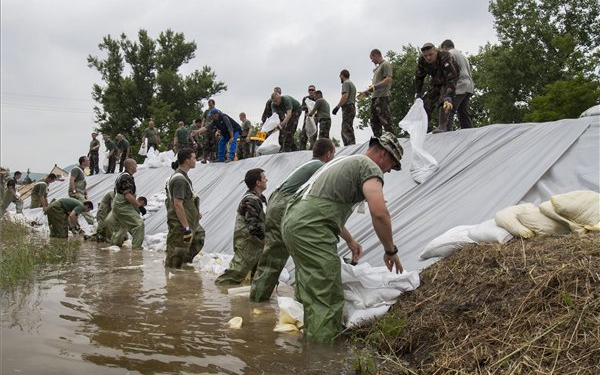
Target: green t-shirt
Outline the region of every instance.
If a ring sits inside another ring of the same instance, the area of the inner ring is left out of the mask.
[[[175,136],[179,145],[188,144],[190,143],[189,134],[189,129],[185,126],[181,127],[176,130]]]
[[[94,139],[90,142],[89,153],[92,154],[98,154],[99,150],[100,143],[98,139]]]
[[[188,176],[186,172],[178,169],[175,174],[171,178],[169,183],[170,195],[171,198],[177,198],[183,200],[187,200],[193,198],[194,194],[192,190],[192,183]]]
[[[251,129],[252,129],[252,125],[250,121],[250,120],[247,119],[243,121],[241,125],[241,135],[242,137],[246,137]]]
[[[288,95],[281,95],[281,101],[279,105],[277,105],[272,101],[271,105],[273,113],[281,113],[285,114],[288,110],[292,110],[292,112],[300,109],[302,104],[292,97]]]
[[[38,207],[41,205],[41,198],[45,198],[47,197],[48,187],[47,183],[44,181],[39,181],[33,185],[31,196],[31,203],[32,207],[35,203]]]
[[[392,75],[392,68],[389,62],[384,60],[383,62],[376,67],[373,71],[374,73],[372,83],[374,85],[380,82],[385,78],[389,76],[390,78]],[[389,84],[382,88],[378,89],[373,92],[372,95],[373,98],[380,97],[389,97],[391,94],[391,85]]]
[[[130,144],[128,140],[126,138],[122,138],[124,139],[119,140],[117,144],[118,149],[123,152],[125,152],[130,148]]]
[[[66,214],[68,214],[73,211],[78,215],[82,213],[84,209],[83,203],[80,201],[76,199],[72,198],[63,198],[59,199]]]
[[[105,141],[105,146],[106,150],[110,152],[111,151],[116,149],[116,145],[112,139],[109,139]]]
[[[158,143],[159,135],[158,130],[155,128],[147,128],[145,131],[143,136],[146,138],[147,138],[147,142],[150,144],[151,143],[156,144]]]
[[[329,119],[331,118],[330,113],[330,106],[328,102],[323,98],[318,98],[315,102],[314,108],[316,116],[317,121],[319,121],[325,119]]]
[[[83,170],[80,166],[76,166],[78,167],[74,167],[71,171],[70,176],[74,178],[75,186],[75,187],[78,192],[79,193],[84,194],[86,187],[86,183],[85,174]]]
[[[343,94],[347,92],[348,93],[348,97],[346,101],[343,105],[349,104],[353,104],[355,103],[357,94],[356,93],[356,88],[354,84],[349,79],[342,84],[342,91],[341,93]]]
[[[303,164],[291,173],[288,177],[278,189],[284,194],[286,195],[295,193],[308,179],[312,177],[315,172],[325,164],[320,159],[314,159]]]

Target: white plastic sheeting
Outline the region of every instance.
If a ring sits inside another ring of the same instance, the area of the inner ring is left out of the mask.
[[[553,195],[580,189],[599,191],[600,179],[600,125],[596,116],[554,122],[505,125],[496,125],[425,136],[424,148],[438,161],[439,169],[428,180],[418,185],[407,170],[385,174],[384,192],[392,218],[394,237],[404,269],[414,270],[426,267],[436,260],[419,261],[419,254],[428,242],[449,229],[461,225],[474,225],[493,218],[498,210],[524,201],[539,204]],[[311,159],[311,151],[304,151],[256,157],[232,163],[198,164],[189,175],[201,199],[202,225],[206,231],[205,252],[231,254],[235,214],[237,206],[246,189],[243,178],[248,169],[260,167],[265,170],[270,188],[265,192],[267,196],[299,165]],[[372,227],[370,215],[354,213],[346,226],[363,247],[363,256],[360,262],[367,262],[372,266],[383,266],[383,250]],[[151,169],[140,169],[135,175],[139,195],[150,197],[164,192],[164,184],[173,171],[167,167]],[[89,198],[97,205],[105,193],[112,188],[116,175],[101,174],[87,177]],[[167,231],[165,207],[160,205],[159,210],[146,215],[146,234],[151,235]],[[50,184],[49,199],[67,196],[68,181]],[[348,155],[365,152],[367,144],[344,147],[338,150],[338,155]],[[409,140],[401,139],[406,158],[410,158],[412,152]],[[351,253],[341,241],[339,251],[343,257]],[[288,270],[293,276],[293,265],[289,262]]]

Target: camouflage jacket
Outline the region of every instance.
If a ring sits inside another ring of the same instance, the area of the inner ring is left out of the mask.
[[[415,75],[415,93],[421,94],[423,89],[424,81],[427,75],[431,75],[428,91],[432,93],[439,92],[441,102],[445,98],[454,96],[456,84],[459,76],[459,67],[448,52],[439,50],[436,61],[430,64],[426,62],[422,56],[418,58],[418,63]]]
[[[250,234],[262,240],[265,238],[265,213],[263,207],[266,203],[266,198],[261,193],[260,197],[254,190],[248,190],[244,195],[238,207],[237,212],[243,219]]]

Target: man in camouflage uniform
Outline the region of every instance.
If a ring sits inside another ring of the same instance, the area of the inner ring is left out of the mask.
[[[262,169],[257,168],[247,171],[244,181],[249,189],[244,195],[238,207],[237,212],[234,234],[234,255],[227,270],[214,281],[218,285],[233,285],[238,284],[244,281],[249,273],[253,276],[257,266],[264,245],[265,233],[265,216],[263,205],[266,204],[266,199],[262,193],[267,189],[267,179]]]
[[[316,121],[319,127],[318,134],[319,139],[322,138],[329,138],[329,134],[331,126],[330,107],[329,103],[324,99],[321,90],[316,90],[315,95],[316,101],[313,110],[309,113],[309,117],[310,116],[316,115]],[[311,138],[311,146],[314,145],[317,138],[317,132]]]
[[[203,150],[202,163],[213,162],[216,158],[217,147],[218,149],[216,135],[217,130],[210,130],[203,134]],[[208,99],[208,109],[204,112],[203,117],[203,122],[202,126],[205,127],[209,125],[212,121],[210,111],[215,108],[215,101],[212,99]]]
[[[386,132],[379,138],[371,138],[368,149],[364,155],[354,155],[340,158],[329,163],[316,172],[309,180],[292,198],[282,221],[283,240],[293,259],[296,267],[296,297],[304,306],[304,327],[307,340],[326,343],[333,341],[341,332],[342,313],[344,302],[344,294],[342,288],[340,258],[337,251],[339,237],[343,238],[352,253],[352,261],[358,262],[362,249],[345,227],[345,223],[351,215],[356,204],[366,200],[371,214],[374,229],[381,242],[384,251],[383,262],[391,272],[395,266],[397,272],[402,272],[402,267],[393,238],[390,214],[387,209],[383,193],[383,175],[393,169],[399,170],[403,151],[395,136]]]
[[[332,160],[335,154],[335,147],[330,139],[323,138],[316,141],[313,147],[313,158],[293,171],[286,179],[271,195],[268,202],[265,221],[265,245],[258,264],[256,273],[252,281],[250,300],[257,302],[269,300],[274,289],[278,282],[279,276],[289,258],[289,253],[283,241],[281,230],[281,226],[286,207],[295,192],[320,168],[326,163]]]
[[[125,171],[118,176],[115,182],[115,196],[112,203],[112,213],[115,223],[111,241],[113,245],[121,246],[125,240],[128,232],[132,234],[132,250],[141,249],[144,238],[144,221],[140,215],[140,206],[143,206],[136,198],[136,187],[133,175],[137,170],[137,164],[134,159],[126,159],[124,163]]]
[[[246,114],[243,112],[239,115],[241,131],[238,146],[237,154],[238,160],[240,160],[251,157],[251,150],[250,150],[252,131],[253,127],[251,122],[246,118]]]
[[[111,137],[107,134],[103,134],[103,139],[105,143],[105,148],[108,153],[107,158],[108,156],[108,165],[106,173],[113,173],[115,172],[116,164],[117,153],[118,153],[116,145],[114,141],[109,138]]]
[[[288,95],[281,95],[275,91],[271,96],[272,102],[272,113],[279,113],[280,119],[283,115],[283,119],[280,124],[281,132],[279,138],[279,142],[281,146],[281,152],[288,152],[295,151],[296,147],[294,137],[297,127],[299,118],[302,111],[300,102]]]
[[[104,242],[108,238],[109,240],[112,236],[112,225],[109,225],[107,219],[112,210],[112,202],[114,198],[115,194],[114,189],[110,189],[102,198],[98,206],[96,217],[97,223],[96,238],[98,242]]]
[[[42,207],[45,213],[48,206],[47,196],[48,188],[51,183],[56,181],[57,177],[55,174],[51,173],[42,181],[36,182],[33,186],[31,195],[31,199],[30,208],[37,208]]]
[[[92,141],[90,142],[88,156],[90,159],[90,175],[99,174],[99,153],[100,143],[97,138],[97,134],[98,133],[94,132],[90,135],[92,136]]]
[[[190,127],[190,137],[194,144],[193,150],[196,155],[200,156],[202,151],[202,141],[203,141],[202,137],[198,131],[202,126],[202,120],[198,118],[194,119]]]
[[[74,167],[70,172],[69,187],[68,196],[76,199],[82,202],[87,200],[87,185],[85,172],[85,168],[89,167],[90,161],[87,156],[81,156],[78,161],[79,161],[79,165]]]
[[[199,209],[200,201],[193,188],[192,182],[187,173],[196,166],[196,156],[192,149],[184,149],[178,153],[175,165],[176,170],[172,175],[166,185],[167,198],[165,202],[167,210],[167,221],[168,229],[165,267],[172,268],[180,268],[185,263],[191,263],[196,255],[202,250],[205,239],[205,232],[199,221],[202,216]]]
[[[303,98],[301,103],[303,112],[304,111],[305,115],[301,132],[299,141],[299,145],[298,150],[306,150],[306,148],[309,138],[306,132],[306,120],[310,111],[314,107],[316,99],[317,99],[315,95],[316,89],[314,85],[308,85],[308,95]],[[311,145],[314,144],[314,140],[311,141]]]
[[[61,198],[50,203],[46,211],[50,232],[50,237],[61,238],[67,238],[69,228],[75,231],[80,231],[77,219],[79,214],[86,214],[93,210],[93,203],[89,201],[82,202],[73,198]]]
[[[352,81],[350,81],[350,74],[348,70],[343,69],[340,74],[340,78],[342,85],[342,95],[339,102],[333,110],[331,114],[336,115],[340,108],[342,108],[342,113],[341,136],[344,146],[355,144],[355,137],[353,125],[353,122],[356,115],[356,108],[355,104],[356,98],[356,88]]]
[[[130,157],[130,153],[131,149],[129,141],[121,134],[118,134],[116,138],[117,142],[117,148],[119,152],[120,156],[119,167],[119,172],[120,174],[123,170],[124,165],[124,161]]]
[[[367,89],[359,94],[359,99],[371,95],[371,125],[374,136],[379,138],[382,134],[382,129],[393,134],[394,131],[391,119],[391,114],[389,104],[389,99],[391,94],[392,74],[392,68],[390,63],[382,58],[382,53],[377,49],[373,49],[370,54],[370,59],[377,66],[373,71],[372,83]]]
[[[181,150],[187,148],[194,148],[195,144],[191,136],[190,130],[183,121],[178,121],[178,127],[176,130],[174,139],[175,141],[175,153],[177,153]]]
[[[154,148],[154,150],[158,150],[158,149],[160,145],[160,136],[158,130],[156,129],[154,121],[149,121],[148,126],[144,132],[143,136],[146,142],[146,146],[148,151],[150,148]]]
[[[418,63],[415,75],[415,97],[423,99],[424,107],[428,116],[428,121],[430,121],[432,112],[436,107],[439,109],[439,125],[433,132],[435,133],[447,131],[448,116],[448,112],[453,109],[453,99],[459,74],[459,69],[449,52],[444,51],[440,51],[431,43],[425,43],[421,49],[421,55],[418,60]],[[427,75],[431,76],[427,91],[423,96],[422,93],[425,79]]]
[[[14,203],[16,207],[16,213],[22,213],[23,207],[23,203],[18,192],[17,187],[18,181],[22,175],[20,171],[15,171],[12,178],[7,180],[6,185],[4,191],[2,203],[0,206],[0,215],[4,214],[11,203]]]
[[[262,123],[264,124],[267,119],[272,116],[273,112],[272,111],[272,100],[270,96],[266,103],[261,118]],[[280,87],[275,87],[273,91],[278,93],[281,95],[282,92]],[[282,119],[281,117],[280,120]]]

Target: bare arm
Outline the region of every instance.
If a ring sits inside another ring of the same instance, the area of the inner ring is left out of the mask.
[[[139,204],[134,195],[128,190],[126,190],[123,194],[124,198],[133,206],[137,208],[138,206],[139,208]]]
[[[352,261],[354,262],[358,262],[362,253],[362,246],[356,241],[354,239],[346,227],[344,227],[340,235],[345,241],[352,253]]]
[[[184,228],[189,226],[183,205],[183,200],[178,198],[174,198],[173,200],[175,212],[176,212],[177,217],[181,224]]]
[[[337,107],[341,107],[344,103],[345,104],[348,99],[349,95],[349,93],[348,92],[344,92],[341,97],[339,103],[338,101]]]
[[[286,114],[282,122],[282,124],[287,124],[290,119],[292,115],[292,110],[290,109],[286,111]]]
[[[70,191],[72,191],[76,190],[75,183],[75,178],[76,177],[72,176],[71,175],[69,183],[69,187]]]

